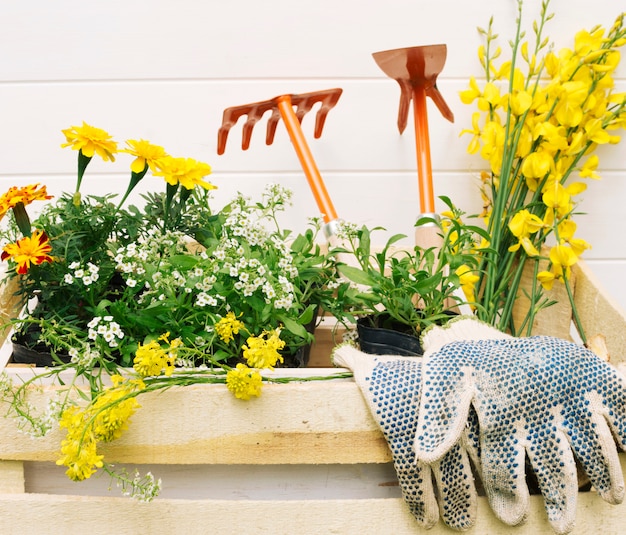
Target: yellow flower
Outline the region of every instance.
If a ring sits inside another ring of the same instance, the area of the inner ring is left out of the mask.
[[[530,213],[528,210],[524,209],[517,212],[513,217],[509,223],[509,228],[514,236],[519,238],[533,234],[543,227],[543,222],[537,215]]]
[[[478,281],[480,277],[475,273],[465,264],[455,270],[455,274],[459,277],[460,284],[465,296],[467,301],[471,303],[475,302],[475,286]]]
[[[75,406],[70,407],[64,411],[59,422],[61,428],[67,429],[66,436],[61,443],[61,458],[56,461],[56,465],[63,465],[68,467],[66,473],[70,479],[77,481],[86,479],[103,466],[103,456],[97,453],[98,441],[108,442],[118,438],[127,427],[130,417],[140,406],[134,394],[144,389],[145,385],[142,380],[132,379],[126,379],[117,374],[111,376],[112,385],[99,393],[89,405],[82,409]]]
[[[154,340],[145,345],[139,344],[133,363],[133,367],[140,375],[144,377],[164,375],[169,376],[173,373],[176,356],[176,352],[164,348],[156,341]]]
[[[227,313],[227,315],[219,320],[215,325],[215,330],[221,340],[227,343],[234,339],[233,334],[238,334],[240,330],[245,328],[244,323],[237,319],[234,313],[232,311]]]
[[[558,91],[560,92],[559,99],[555,112],[555,116],[561,125],[568,127],[574,127],[580,124],[583,118],[584,114],[582,106],[586,99],[589,92],[589,86],[583,82],[575,81],[562,83]]]
[[[605,129],[600,119],[595,118],[591,119],[585,123],[584,129],[587,135],[588,139],[598,144],[605,144],[611,142],[611,137]]]
[[[557,278],[561,279],[565,276],[569,278],[570,270],[571,266],[578,262],[578,257],[572,248],[566,245],[556,245],[550,249],[549,257],[552,264],[552,271]]]
[[[531,184],[536,184],[536,182],[532,182],[532,179],[541,179],[547,175],[554,166],[554,161],[551,155],[546,151],[538,151],[529,154],[524,160],[522,164],[522,172],[526,179],[530,179],[529,187],[532,191]]]
[[[472,129],[465,129],[460,132],[460,136],[464,134],[469,133],[473,135],[472,139],[469,144],[467,150],[468,154],[475,154],[480,148],[480,143],[479,143],[481,132],[480,125],[479,127],[480,113],[475,111],[472,116]]]
[[[63,465],[68,467],[66,475],[74,481],[81,481],[88,478],[103,466],[103,456],[97,454],[97,441],[92,429],[84,429],[88,419],[87,413],[77,407],[73,406],[64,411],[59,422],[61,428],[67,428],[67,433],[61,444],[61,458],[56,461],[56,465]]]
[[[480,154],[486,160],[490,162],[492,172],[497,175],[499,175],[502,158],[505,136],[504,130],[501,124],[496,121],[488,121],[483,128],[481,136],[481,140],[483,144]]]
[[[30,237],[27,236],[5,246],[1,255],[0,259],[5,260],[10,257],[17,265],[17,274],[26,274],[30,268],[31,264],[39,265],[45,262],[53,263],[53,257],[49,255],[52,250],[48,237],[42,230],[35,230]]]
[[[236,368],[227,372],[226,379],[226,383],[228,390],[234,394],[237,399],[248,400],[253,396],[260,397],[262,384],[262,378],[258,371],[250,369],[244,363],[238,363]]]
[[[52,198],[52,196],[47,194],[46,185],[33,184],[19,188],[14,186],[12,187],[0,197],[0,219],[12,208],[13,208],[20,203],[25,206],[37,200],[48,200]]]
[[[177,158],[167,156],[155,162],[159,170],[153,173],[156,176],[162,176],[171,185],[180,185],[189,190],[193,190],[196,186],[200,186],[208,190],[216,189],[216,186],[201,179],[211,173],[211,168],[208,164],[197,161],[191,158]]]
[[[135,156],[135,160],[131,163],[131,171],[136,174],[139,174],[145,171],[148,166],[153,173],[157,170],[156,163],[159,160],[167,156],[167,155],[163,147],[152,144],[146,140],[140,139],[142,140],[127,140],[126,143],[128,148],[119,150],[121,151]]]
[[[481,92],[477,84],[475,77],[471,76],[469,81],[470,87],[468,90],[461,91],[459,94],[462,102],[466,104],[470,104],[477,98],[481,97]]]
[[[539,253],[530,238],[530,235],[535,233],[544,227],[544,223],[537,215],[530,213],[528,210],[524,209],[517,212],[511,219],[508,226],[512,234],[518,238],[518,243],[511,246],[507,249],[511,252],[517,251],[521,246],[529,256],[537,256]]]
[[[548,291],[552,289],[554,282],[556,278],[553,272],[547,271],[543,271],[537,274],[537,279],[541,284],[543,288]]]
[[[280,330],[277,329],[270,332],[264,331],[261,335],[247,338],[247,345],[243,345],[243,355],[250,367],[257,368],[267,368],[272,369],[278,361],[283,362],[283,358],[278,351],[283,349],[285,345],[284,341],[280,339]]]
[[[84,156],[90,158],[97,154],[105,161],[115,161],[114,155],[117,151],[117,144],[107,132],[103,130],[89,125],[83,121],[83,126],[73,126],[62,131],[66,138],[67,142],[61,145],[61,147],[71,147],[72,149],[81,151]]]
[[[599,157],[594,154],[587,159],[581,168],[579,174],[581,178],[601,179],[600,178],[596,171],[599,163]]]
[[[526,91],[517,91],[510,97],[509,101],[509,105],[512,113],[517,116],[521,116],[529,110],[532,104],[533,100],[532,95]]]

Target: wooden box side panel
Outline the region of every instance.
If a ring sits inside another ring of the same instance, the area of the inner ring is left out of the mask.
[[[612,363],[626,362],[626,314],[602,286],[591,270],[583,261],[572,267],[576,278],[574,300],[583,328],[588,338],[601,334],[606,340],[607,347]]]

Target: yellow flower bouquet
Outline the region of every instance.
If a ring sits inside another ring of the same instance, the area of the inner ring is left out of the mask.
[[[584,179],[599,179],[597,146],[618,143],[617,129],[626,127],[626,94],[614,92],[615,83],[612,76],[620,60],[619,48],[626,44],[623,12],[608,31],[599,26],[576,33],[573,47],[554,51],[544,33],[546,24],[554,16],[548,13],[549,0],[543,0],[540,20],[534,22],[532,35],[528,40],[522,29],[522,1],[518,2],[517,32],[511,43],[511,58],[498,63],[502,50],[498,46],[492,18],[487,29],[478,29],[485,41],[477,53],[486,78],[482,86],[472,76],[468,89],[460,93],[464,104],[476,103],[478,110],[472,115],[472,128],[461,133],[472,135],[467,152],[478,153],[490,166],[482,175],[483,216],[491,242],[482,245],[477,285],[480,306],[476,310],[477,317],[516,335],[531,334],[536,313],[554,302],[544,294],[557,281],[564,284],[573,306],[570,282],[571,268],[590,245],[576,234],[578,224],[574,221],[579,196],[587,187]],[[518,300],[525,300],[529,312],[521,322],[513,321],[513,306]],[[531,288],[522,290],[521,283],[524,270],[533,272]],[[578,329],[584,341],[585,336],[579,324]]]

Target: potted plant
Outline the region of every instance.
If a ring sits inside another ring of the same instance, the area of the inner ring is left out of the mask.
[[[306,359],[302,353],[311,342],[318,310],[331,295],[325,286],[333,272],[333,262],[316,242],[321,223],[313,220],[307,231],[295,237],[279,226],[277,214],[288,206],[292,192],[277,185],[269,185],[258,203],[240,194],[218,212],[210,207],[212,185],[203,178],[212,171],[208,165],[188,158],[173,158],[161,148],[143,140],[130,140],[121,151],[105,131],[85,124],[64,131],[68,146],[78,150],[78,177],[75,190],[46,205],[31,223],[26,208],[32,202],[51,199],[44,186],[34,185],[10,189],[0,200],[4,213],[14,214],[5,229],[2,259],[9,262],[8,278],[17,281],[17,291],[27,309],[16,321],[15,338],[30,349],[44,348],[49,355],[43,364],[78,363],[88,371],[97,365],[113,373],[117,367],[131,367],[138,349],[167,333],[188,349],[188,356],[198,364],[234,363],[253,340],[276,339],[277,356],[269,365],[280,365],[290,356],[295,356],[290,365],[303,366]],[[88,164],[95,154],[111,162],[118,151],[132,155],[130,183],[119,202],[114,194],[99,197],[82,195],[80,189]],[[163,192],[146,194],[144,207],[123,206],[129,195],[150,169],[155,177],[165,178]]]
[[[421,355],[419,338],[423,330],[434,324],[444,324],[464,305],[474,308],[476,304],[475,291],[477,260],[476,252],[487,237],[483,229],[462,222],[463,213],[446,197],[441,198],[448,208],[439,220],[427,218],[417,221],[416,225],[435,225],[441,241],[438,247],[424,247],[417,245],[410,248],[397,246],[407,236],[400,234],[391,236],[379,251],[373,245],[375,232],[384,229],[360,227],[342,221],[337,234],[342,244],[330,251],[343,261],[337,266],[340,277],[336,283],[336,299],[331,312],[346,326],[356,326],[362,350],[379,354],[392,353],[408,355]]]

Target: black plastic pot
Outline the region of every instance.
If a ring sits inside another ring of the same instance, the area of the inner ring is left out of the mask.
[[[371,326],[371,318],[362,318],[357,321],[357,330],[359,338],[359,344],[362,351],[369,354],[388,355],[415,356],[422,356],[423,351],[418,337],[412,334],[390,329]]]
[[[17,363],[34,365],[37,367],[50,367],[58,364],[58,362],[54,360],[50,352],[45,350],[45,346],[42,345],[42,351],[30,348],[14,341],[12,345],[12,362]],[[69,355],[56,355],[63,362],[69,362],[70,358]]]
[[[281,352],[283,359],[282,363],[277,363],[277,367],[284,368],[303,368],[307,367],[310,358],[311,344],[307,344],[307,345],[300,347],[294,354]],[[308,333],[314,334],[317,323],[318,315],[318,311],[316,310],[311,321],[304,326]]]

